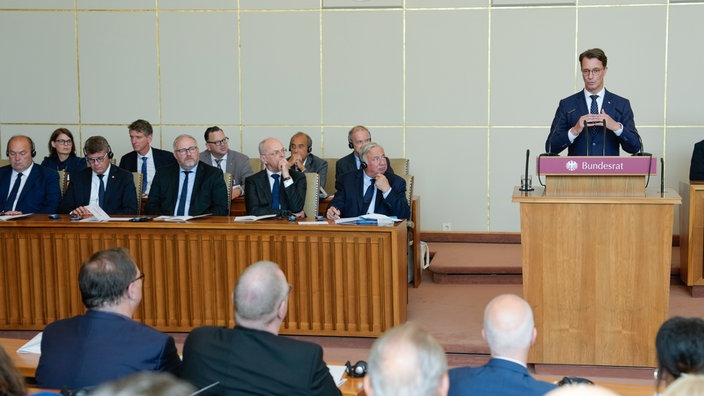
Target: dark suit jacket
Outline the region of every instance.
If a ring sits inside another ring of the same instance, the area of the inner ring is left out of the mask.
[[[477,367],[464,367],[454,368],[449,371],[450,387],[448,396],[462,396],[466,395],[489,396],[511,396],[515,395],[528,396],[535,396],[542,395],[556,388],[556,384],[535,380],[522,365],[502,359],[492,358],[485,366]]]
[[[327,176],[328,168],[328,162],[325,160],[312,154],[308,154],[305,163],[306,170],[302,173],[319,173],[320,186],[325,186]],[[295,167],[290,168],[297,172],[300,171]],[[286,160],[290,160],[290,156],[289,158]]]
[[[36,380],[40,387],[59,389],[65,386],[71,389],[90,386],[123,377],[139,371],[169,371],[177,375],[180,361],[173,338],[150,327],[119,314],[90,310],[86,314],[53,322],[45,327],[42,338],[40,359],[36,371]]]
[[[154,163],[157,170],[164,166],[176,163],[176,160],[172,152],[158,149],[152,146],[152,150]],[[137,172],[141,170],[141,164],[139,165],[140,169],[138,169],[138,156],[136,151],[132,151],[122,156],[120,160],[119,167],[130,172]]]
[[[61,197],[59,186],[59,176],[57,171],[47,168],[35,163],[32,168],[31,172],[28,176],[23,173],[23,177],[26,177],[25,184],[19,194],[19,198],[15,210],[25,213],[36,213],[47,214],[56,213]],[[0,168],[0,211],[4,206],[11,188],[10,183],[12,175],[12,169],[11,164]]]
[[[245,179],[246,188],[245,203],[247,214],[257,216],[269,214],[286,215],[286,211],[293,213],[300,212],[303,208],[305,200],[306,188],[306,180],[304,175],[299,172],[289,172],[294,184],[284,189],[284,182],[280,180],[281,191],[280,195],[281,209],[271,209],[272,199],[271,190],[266,169],[264,169]]]
[[[322,357],[322,349],[319,345],[279,336],[266,332],[237,326],[232,329],[220,327],[207,326],[193,329],[184,343],[181,377],[190,382],[198,388],[202,388],[217,381],[221,383],[202,395],[297,395],[304,396],[327,395],[341,395]]]
[[[601,156],[604,151],[606,156],[619,156],[619,145],[628,153],[637,153],[641,148],[640,139],[634,123],[633,113],[629,100],[605,90],[602,109],[616,121],[623,125],[623,130],[621,136],[617,136],[608,129],[605,134],[606,142],[603,142],[604,135],[601,127],[592,127],[581,132],[571,145],[568,137],[569,129],[573,127],[581,116],[589,113],[585,99],[583,90],[560,101],[545,144],[546,152],[559,153],[567,147],[569,156],[587,156],[587,139],[590,139],[589,155],[596,156]],[[605,151],[601,150],[605,143]]]
[[[217,216],[224,216],[229,215],[229,204],[227,196],[227,190],[222,171],[203,162],[199,162],[197,167],[188,215],[193,216],[205,214],[211,214]],[[179,195],[179,178],[180,166],[177,163],[160,168],[156,173],[153,180],[145,210],[145,214],[173,216],[175,211]]]
[[[365,214],[363,211],[363,197],[364,193],[363,188],[363,169],[358,171],[344,175],[337,181],[335,194],[328,207],[334,206],[341,211],[341,217],[355,217]],[[396,216],[402,219],[408,219],[410,216],[410,208],[406,196],[406,184],[403,178],[387,171],[385,174],[392,188],[390,194],[385,198],[380,190],[377,190],[375,205],[375,213],[384,214],[390,216]]]
[[[346,156],[341,158],[336,161],[336,176],[335,183],[337,186],[338,180],[344,175],[348,173],[353,172],[358,170],[355,158],[355,154],[354,151]],[[395,173],[391,166],[387,156],[387,173]],[[320,184],[323,185],[323,183]]]
[[[693,153],[692,154],[690,167],[689,180],[704,181],[704,139],[694,145]]]
[[[138,214],[137,199],[133,176],[130,172],[112,165],[111,164],[108,175],[108,181],[105,188],[105,201],[102,208],[108,215],[123,214]],[[68,213],[80,206],[89,205],[92,182],[92,168],[87,168],[78,172],[73,175],[63,199],[59,207],[59,213]]]
[[[249,162],[249,157],[244,154],[231,150],[229,150],[227,156],[227,163],[225,167],[225,172],[231,173],[233,176],[233,185],[240,185],[244,191],[245,179],[254,173]],[[212,158],[209,151],[205,151],[200,154],[199,160],[207,164],[212,165]]]
[[[65,170],[70,176],[77,172],[87,167],[87,161],[83,158],[71,155],[63,162],[59,161],[58,157],[45,157],[41,164],[43,166],[56,170]]]

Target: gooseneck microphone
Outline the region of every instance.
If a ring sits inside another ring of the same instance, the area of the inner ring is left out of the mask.
[[[531,185],[530,187],[528,175],[529,168],[529,164],[530,150],[528,149],[527,148],[526,153],[525,172],[524,177],[524,181],[520,187],[519,186],[519,191],[523,191],[525,192],[532,191],[534,190]]]
[[[602,121],[603,125],[602,134],[602,156],[606,156],[605,150],[606,142],[606,121],[604,118]]]
[[[586,120],[584,120],[583,125],[583,129],[582,133],[586,133],[586,156],[590,156],[590,144],[591,146],[590,137],[590,132],[588,128],[588,125]]]
[[[664,194],[664,160],[661,156],[660,160],[661,164],[661,198]],[[646,186],[647,188],[647,185]]]
[[[560,125],[563,119],[568,115],[576,110],[576,107],[568,111],[560,113],[558,120],[548,136],[548,143],[547,152],[540,155],[541,156],[558,156],[559,154],[553,152],[552,147],[552,140],[554,135],[557,131],[557,129]]]

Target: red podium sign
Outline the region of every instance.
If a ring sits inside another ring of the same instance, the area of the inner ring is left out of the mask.
[[[539,156],[536,160],[536,172],[537,176],[544,175],[649,175],[655,175],[657,168],[657,157],[635,156],[624,157],[614,156]]]

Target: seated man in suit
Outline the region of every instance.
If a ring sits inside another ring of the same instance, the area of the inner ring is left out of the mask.
[[[324,361],[322,348],[315,344],[277,335],[288,310],[288,297],[292,286],[288,284],[285,275],[276,263],[261,261],[250,266],[238,277],[233,296],[234,301],[235,327],[230,329],[224,327],[206,326],[193,329],[186,339],[183,349],[183,364],[180,376],[200,389],[217,382],[215,386],[202,395],[236,395],[247,394],[270,395],[341,395]]]
[[[127,250],[118,248],[95,252],[80,268],[78,278],[83,303],[88,310],[85,314],[53,322],[44,328],[41,344],[41,354],[36,372],[38,387],[59,389],[65,387],[72,389],[94,386],[103,382],[117,379],[141,371],[166,371],[177,373],[180,361],[173,338],[131,318],[141,301],[144,274],[140,272]]]
[[[368,359],[368,372],[364,379],[364,385],[365,395],[370,396],[396,395],[439,396],[447,395],[449,384],[445,351],[435,338],[417,325],[411,322],[407,323],[391,329],[374,342]]]
[[[129,125],[128,129],[131,143],[134,151],[128,153],[122,156],[119,167],[130,172],[139,172],[143,174],[141,191],[143,195],[148,194],[155,174],[157,169],[176,162],[171,152],[151,147],[151,143],[153,138],[153,129],[151,124],[147,120],[138,119]]]
[[[302,217],[306,188],[306,178],[301,172],[289,172],[289,164],[285,157],[285,149],[280,141],[274,138],[268,138],[259,143],[260,159],[266,168],[245,179],[246,188],[245,203],[247,214],[258,216],[272,214],[283,217],[287,217],[292,214]]]
[[[336,186],[342,175],[359,170],[361,166],[360,154],[362,147],[366,144],[371,142],[371,133],[366,127],[360,125],[352,127],[348,133],[348,147],[354,150],[346,156],[339,159],[336,163],[336,175],[335,182]],[[394,172],[387,157],[387,168],[389,173],[394,173]]]
[[[486,365],[479,367],[466,367],[454,368],[449,371],[450,385],[449,395],[489,395],[493,396],[510,395],[542,395],[557,387],[554,384],[536,380],[529,374],[526,365],[529,350],[535,341],[537,334],[535,327],[531,308],[526,301],[516,295],[504,294],[496,297],[487,304],[484,314],[484,327],[481,334],[489,346],[492,358]]]
[[[199,161],[199,150],[195,138],[189,135],[179,135],[174,141],[173,146],[176,163],[160,168],[155,175],[145,210],[146,214],[174,216],[194,216],[208,214],[219,216],[229,215],[229,203],[227,197],[227,188],[221,170]]]
[[[406,196],[406,184],[404,179],[388,171],[386,158],[383,148],[376,143],[371,142],[364,145],[360,151],[361,169],[355,172],[347,173],[336,182],[336,192],[327,209],[327,218],[332,220],[341,218],[354,217],[372,213],[377,213],[389,216],[396,216],[401,219],[408,219],[410,215],[410,209]]]
[[[324,186],[326,181],[328,169],[328,165],[327,161],[312,154],[312,138],[307,134],[303,132],[298,132],[291,137],[289,147],[291,154],[288,160],[289,166],[292,170],[305,173],[318,173],[320,178],[320,186]]]
[[[59,208],[59,213],[68,213],[75,217],[87,218],[93,215],[87,205],[98,204],[108,215],[121,214],[138,214],[137,197],[133,177],[131,173],[123,169],[111,165],[112,152],[108,142],[103,136],[92,136],[86,140],[84,147],[84,154],[90,167],[77,172],[73,176]]]
[[[10,164],[0,168],[0,208],[5,215],[15,215],[33,213],[41,213],[45,214],[56,213],[61,197],[59,185],[59,176],[56,171],[34,163],[33,159],[36,153],[33,141],[27,136],[17,135],[9,139],[6,153],[10,160]]]
[[[215,125],[206,129],[204,136],[206,143],[206,151],[201,153],[199,159],[205,163],[221,169],[223,173],[227,172],[231,174],[233,179],[232,194],[231,198],[234,199],[245,194],[244,187],[246,178],[254,173],[251,167],[248,156],[239,152],[229,149],[228,141],[229,139],[221,129]]]

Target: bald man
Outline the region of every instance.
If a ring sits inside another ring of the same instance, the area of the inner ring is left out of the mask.
[[[532,378],[527,369],[528,352],[535,341],[537,335],[531,308],[527,302],[518,296],[510,294],[498,295],[487,304],[484,314],[484,326],[482,330],[482,336],[489,346],[492,358],[486,365],[479,367],[462,367],[453,369],[449,371],[450,383],[449,396],[472,395],[476,396],[487,395],[495,396],[510,395],[536,396],[544,394],[554,389],[556,385],[546,382],[536,380]]]

